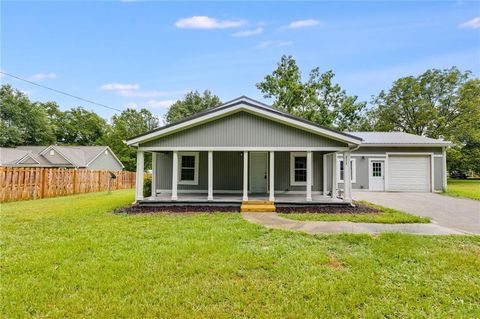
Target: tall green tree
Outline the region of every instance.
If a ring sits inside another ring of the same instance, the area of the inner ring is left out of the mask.
[[[372,101],[373,108],[368,115],[372,130],[381,131],[400,131],[435,138],[441,138],[454,142],[455,146],[449,150],[448,158],[450,169],[473,169],[479,165],[478,160],[477,146],[479,141],[480,105],[480,90],[479,79],[471,79],[470,71],[462,72],[455,67],[447,69],[431,69],[416,77],[412,76],[404,77],[395,81],[390,89],[381,91]]]
[[[120,114],[112,116],[111,124],[111,128],[108,134],[107,143],[124,165],[126,170],[134,171],[136,166],[136,150],[124,143],[125,140],[132,137],[149,131],[159,126],[158,118],[153,115],[149,110],[143,108],[139,110],[131,109],[127,109]],[[146,158],[146,168],[149,169],[150,162],[148,158]]]
[[[86,110],[82,107],[77,107],[64,112],[59,115],[57,126],[57,142],[61,144],[72,145],[99,145],[104,144],[106,134],[108,130],[108,125],[105,119],[104,119],[94,112]]]
[[[183,99],[176,101],[169,109],[165,117],[165,122],[170,123],[175,122],[205,110],[219,105],[222,103],[218,96],[212,94],[209,90],[205,90],[202,94],[197,91],[193,91],[189,92],[185,95]]]
[[[54,127],[48,117],[48,114],[40,103],[34,103],[22,92],[13,88],[9,85],[2,85],[0,89],[0,146],[7,147],[13,147],[19,145],[41,145],[50,144],[55,141]]]
[[[333,83],[334,74],[331,70],[321,74],[319,67],[312,69],[307,81],[303,82],[301,72],[295,60],[292,56],[283,55],[275,70],[271,74],[266,76],[262,82],[257,83],[257,88],[263,92],[265,98],[270,98],[274,99],[273,106],[288,113],[307,119],[318,124],[342,130],[350,130],[356,127],[361,119],[362,110],[366,107],[366,102],[359,102],[357,96],[350,96],[337,84]]]
[[[384,131],[399,131],[436,138],[450,138],[460,126],[468,125],[468,118],[476,113],[476,106],[466,103],[460,103],[461,95],[459,94],[461,89],[469,80],[470,72],[462,72],[454,67],[445,70],[434,69],[428,70],[417,77],[411,76],[401,78],[395,81],[388,91],[382,90],[373,100],[374,112],[370,115],[375,117],[374,129]]]

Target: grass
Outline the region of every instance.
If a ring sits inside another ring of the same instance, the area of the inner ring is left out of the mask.
[[[126,205],[133,200],[133,191],[116,191],[109,195],[98,193],[59,198],[2,204],[0,217],[1,235],[0,318],[39,317],[60,318],[69,317],[128,318],[141,317],[182,318],[244,318],[248,317],[271,318],[366,318],[389,317],[416,318],[480,318],[480,236],[418,236],[402,234],[313,236],[301,233],[267,229],[244,221],[238,213],[183,215],[121,215],[109,213],[113,209]]]
[[[298,213],[278,214],[283,217],[294,220],[307,221],[346,221],[355,222],[378,223],[392,224],[399,223],[430,223],[430,218],[417,216],[393,209],[377,205],[364,201],[357,202],[357,203],[373,207],[379,209],[382,213],[361,213],[357,214],[341,213],[337,214],[327,213]]]
[[[450,179],[448,181],[448,186],[447,191],[443,193],[450,196],[469,198],[469,199],[480,200],[480,179],[474,180]]]

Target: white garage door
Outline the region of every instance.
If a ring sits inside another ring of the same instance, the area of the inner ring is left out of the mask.
[[[430,192],[430,156],[409,156],[389,155],[388,160],[388,190],[393,191]]]

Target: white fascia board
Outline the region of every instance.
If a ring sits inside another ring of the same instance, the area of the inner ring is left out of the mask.
[[[202,147],[139,147],[138,150],[149,152],[160,151],[293,151],[315,151],[330,152],[347,151],[350,149],[347,147],[242,147],[209,147],[204,146]]]
[[[32,154],[26,154],[26,155],[19,159],[16,163],[17,164],[22,164],[20,163],[26,159],[26,158],[30,158],[36,162],[38,164],[40,164],[40,162],[39,162],[32,156],[30,155]],[[36,164],[26,163],[26,165],[34,165]]]
[[[45,157],[44,154],[51,149],[53,149],[59,154],[68,162],[75,167],[77,167],[78,166],[74,163],[73,163],[71,159],[70,159],[66,156],[59,150],[53,145],[50,146],[43,150],[40,154],[41,155]],[[47,160],[49,159],[47,158],[46,158]]]
[[[442,147],[449,146],[453,143],[449,142],[446,142],[442,143],[434,143],[436,144],[430,143],[401,143],[403,144],[395,143],[381,143],[383,144],[377,143],[363,143],[362,142],[361,147]]]
[[[124,165],[123,164],[113,152],[110,148],[110,147],[107,146],[106,148],[102,149],[102,151],[97,154],[94,158],[85,165],[87,167],[93,162],[102,154],[106,151],[104,150],[108,150],[109,152],[122,167],[123,169],[124,167]]]
[[[245,104],[239,104],[234,106],[225,108],[185,122],[174,125],[165,129],[155,132],[127,141],[127,145],[133,145],[138,146],[138,143],[144,142],[170,134],[193,126],[201,124],[241,111],[245,111],[249,113],[273,120],[280,123],[307,131],[353,145],[360,145],[361,141],[355,138],[351,138],[347,136],[322,128],[277,114],[261,109],[257,109]]]

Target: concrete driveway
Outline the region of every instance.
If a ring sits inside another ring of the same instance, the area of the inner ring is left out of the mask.
[[[463,232],[475,234],[480,234],[480,201],[451,197],[433,193],[373,192],[365,192],[354,192],[352,197],[356,200],[365,200],[380,205],[417,215],[431,218],[433,223]]]

